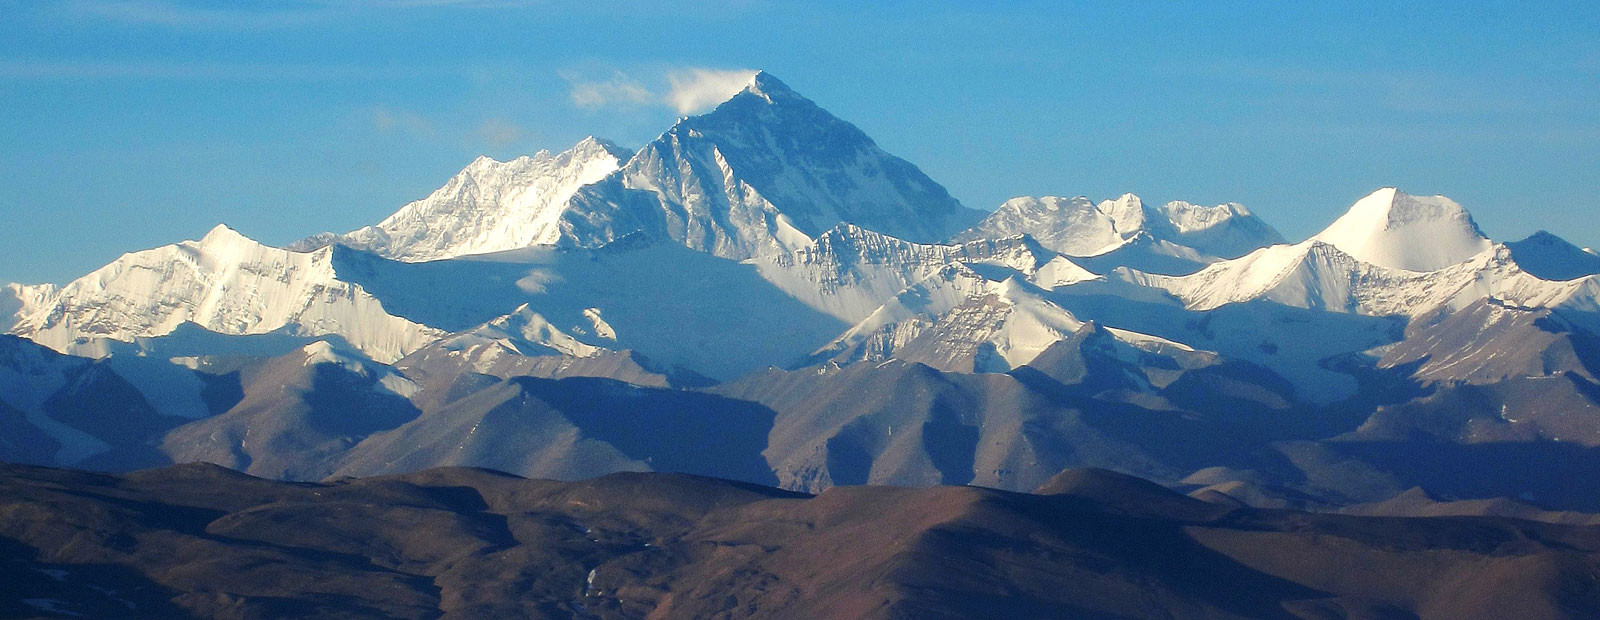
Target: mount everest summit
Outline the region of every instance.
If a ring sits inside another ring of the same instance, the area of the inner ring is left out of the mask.
[[[1600,446],[1600,257],[1545,232],[1510,244],[1488,239],[1456,201],[1383,188],[1357,201],[1321,233],[1292,244],[1244,205],[1147,204],[1138,197],[1016,197],[989,214],[963,206],[928,176],[764,72],[712,112],[683,119],[635,152],[589,137],[568,150],[500,162],[479,157],[439,189],[372,226],[273,249],[222,225],[197,240],[131,253],[65,286],[9,284],[0,299],[9,335],[0,341],[0,460],[118,470],[198,459],[269,477],[309,480],[465,464],[568,480],[622,470],[685,471],[815,491],[838,484],[969,484],[1031,490],[1065,467],[1104,466],[1183,488],[1231,489],[1260,501],[1338,504],[1387,500],[1416,485],[1462,497],[1519,496],[1558,507],[1589,508],[1596,502],[1543,482],[1500,475],[1477,483],[1438,472],[1482,470],[1504,449],[1580,474],[1600,459],[1567,446]],[[1420,449],[1430,456],[1408,462],[1393,455]]]

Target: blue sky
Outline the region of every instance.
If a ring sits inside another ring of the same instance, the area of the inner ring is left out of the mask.
[[[990,209],[1013,195],[1086,195],[1100,199],[1132,190],[1150,201],[1242,202],[1295,240],[1317,231],[1363,194],[1390,184],[1416,194],[1443,193],[1466,205],[1490,236],[1509,241],[1544,227],[1584,246],[1600,247],[1600,10],[1595,2],[1507,3],[941,3],[617,2],[377,0],[185,3],[161,1],[0,2],[0,281],[66,281],[130,251],[197,237],[219,221],[272,245],[371,223],[435,188],[479,153],[500,158],[565,147],[592,133],[634,148],[655,137],[678,117],[671,79],[699,70],[765,69],[923,169],[969,206]]]

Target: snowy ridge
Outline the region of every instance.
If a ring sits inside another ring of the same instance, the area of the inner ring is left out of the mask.
[[[813,359],[831,358],[837,361],[848,362],[891,358],[898,348],[917,336],[935,320],[971,299],[981,298],[992,291],[994,284],[966,266],[955,264],[944,267],[939,272],[904,290],[834,340],[813,353]]]
[[[502,162],[481,156],[440,188],[424,199],[408,204],[378,224],[338,236],[322,235],[305,241],[300,249],[337,242],[402,261],[427,261],[555,243],[561,235],[557,223],[570,198],[581,187],[598,181],[617,170],[630,154],[605,141],[589,136],[567,151],[553,155],[547,151]]]
[[[510,314],[494,319],[476,328],[449,336],[437,343],[438,347],[453,353],[476,358],[489,348],[502,348],[508,352],[523,356],[555,355],[577,357],[589,357],[605,350],[582,342],[552,325],[546,319],[523,304]],[[585,315],[599,316],[598,310],[590,309]]]
[[[1295,307],[1371,315],[1421,316],[1444,308],[1459,309],[1480,299],[1491,297],[1530,307],[1564,307],[1593,312],[1600,279],[1596,276],[1565,282],[1544,281],[1525,272],[1516,264],[1508,247],[1499,244],[1463,262],[1428,273],[1385,268],[1358,260],[1336,247],[1315,239],[1298,244],[1268,247],[1238,259],[1218,263],[1190,276],[1174,277],[1123,271],[1117,275],[1130,282],[1163,289],[1180,298],[1190,310],[1210,310],[1230,303],[1264,300]]]
[[[201,239],[129,254],[65,286],[36,306],[22,309],[23,317],[10,331],[60,351],[95,356],[107,355],[106,340],[132,342],[137,338],[167,335],[188,321],[220,334],[260,334],[279,331],[305,336],[337,334],[377,361],[393,361],[441,336],[442,332],[386,313],[382,304],[359,286],[339,280],[333,270],[331,247],[303,254],[264,246],[220,224]]]
[[[1040,294],[1044,291],[1014,274],[999,280],[989,278],[958,262],[906,290],[813,355],[813,359],[828,359],[840,364],[897,359],[920,362],[939,369],[963,372],[1005,372],[1028,363],[1051,346],[1075,333],[1086,324]],[[1188,346],[1155,337],[1119,329],[1112,334],[1122,344],[1145,351],[1194,351]]]
[[[1148,207],[1137,195],[1125,194],[1115,199],[1096,203],[1085,197],[1022,197],[1011,199],[973,228],[955,236],[958,241],[1028,234],[1046,247],[1070,256],[1098,257],[1139,246],[1140,251],[1168,256],[1197,266],[1220,259],[1240,256],[1258,248],[1283,242],[1282,236],[1243,206],[1233,203],[1214,206],[1202,206],[1180,201],[1170,202],[1160,207]]]
[[[1456,202],[1441,196],[1413,197],[1388,187],[1361,199],[1331,226],[1303,243],[1266,247],[1236,259],[1218,262],[1187,276],[1168,276],[1123,269],[1115,274],[1120,280],[1165,290],[1181,300],[1190,310],[1204,311],[1235,303],[1262,300],[1294,307],[1367,315],[1416,317],[1442,310],[1461,309],[1481,299],[1493,298],[1528,307],[1564,307],[1591,313],[1596,306],[1596,275],[1555,282],[1527,272],[1515,257],[1519,253],[1530,258],[1542,270],[1571,270],[1582,259],[1552,235],[1514,244],[1495,244],[1481,235],[1469,214]]]
[[[327,340],[320,340],[304,346],[300,350],[304,357],[303,366],[331,365],[336,366],[356,376],[373,380],[377,389],[402,398],[411,398],[421,389],[413,382],[387,366],[377,364],[354,353],[341,350]]]
[[[334,263],[340,276],[374,295],[394,314],[450,333],[470,331],[514,311],[523,304],[559,331],[584,344],[616,351],[631,350],[668,368],[677,366],[722,380],[802,357],[840,332],[850,324],[815,311],[763,279],[754,266],[702,253],[663,239],[634,237],[597,249],[539,246],[460,259],[414,263],[392,261],[346,248],[334,248]]]
[[[758,257],[749,261],[770,282],[807,305],[852,324],[862,320],[901,291],[957,263],[986,272],[999,280],[1007,272],[1019,275],[1046,289],[1093,279],[1099,277],[1025,236],[975,241],[959,245],[922,244],[905,241],[849,224],[842,224],[820,235],[815,242],[787,253]]]

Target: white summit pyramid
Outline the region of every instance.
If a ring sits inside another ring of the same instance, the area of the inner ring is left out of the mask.
[[[1489,249],[1492,244],[1461,205],[1443,196],[1411,196],[1391,187],[1378,190],[1356,202],[1346,213],[1312,239],[1335,246],[1357,260],[1382,267],[1423,272],[1436,270],[1463,262]]]

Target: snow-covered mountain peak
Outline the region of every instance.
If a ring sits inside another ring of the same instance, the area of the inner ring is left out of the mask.
[[[747,87],[706,114],[684,118],[629,159],[616,175],[576,192],[560,223],[561,243],[591,248],[640,230],[719,256],[738,259],[788,252],[804,247],[836,224],[847,222],[900,239],[923,243],[942,241],[982,216],[960,205],[947,191],[911,164],[884,151],[866,134],[791,90],[769,74],[758,74]]]
[[[752,75],[749,82],[740,94],[747,93],[761,98],[770,103],[777,103],[786,99],[803,98],[776,77],[765,71],[759,71]]]
[[[1433,271],[1462,262],[1489,249],[1492,244],[1461,205],[1444,196],[1411,196],[1391,187],[1378,190],[1356,202],[1343,216],[1313,238],[1334,245],[1360,261],[1388,268],[1420,272]]]

